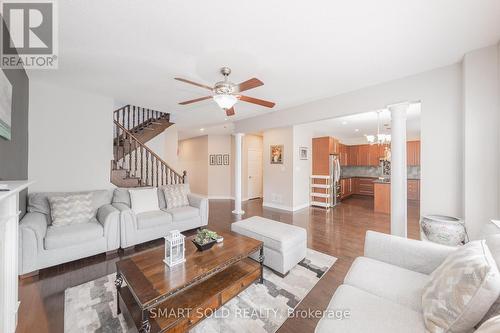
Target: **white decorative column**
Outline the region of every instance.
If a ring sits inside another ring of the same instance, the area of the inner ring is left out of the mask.
[[[398,103],[400,104],[389,105],[388,108],[391,113],[391,234],[396,236],[407,237],[407,168],[406,145],[406,125],[407,111],[409,107],[409,103]]]
[[[234,187],[235,206],[233,212],[231,213],[241,215],[245,213],[244,212],[241,207],[242,199],[242,192],[241,188],[242,188],[241,182],[242,178],[242,137],[245,135],[242,133],[234,133],[235,141],[235,157],[234,161],[235,171],[234,173],[235,177],[234,182],[235,189]]]

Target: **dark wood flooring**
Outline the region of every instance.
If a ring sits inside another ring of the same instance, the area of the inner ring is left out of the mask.
[[[298,306],[297,310],[324,310],[337,287],[341,284],[350,266],[355,258],[363,254],[363,247],[366,230],[372,230],[388,233],[390,229],[390,216],[373,212],[373,197],[354,196],[344,201],[334,209],[328,211],[321,208],[307,208],[294,213],[273,209],[263,208],[261,199],[244,202],[243,207],[246,213],[243,218],[257,215],[306,228],[308,232],[308,247],[321,252],[329,254],[338,258],[336,263]],[[162,239],[137,246],[133,252],[125,254],[121,251],[111,257],[104,254],[41,270],[39,276],[25,279],[20,281],[19,291],[21,303],[19,313],[18,333],[36,332],[41,333],[56,333],[63,332],[64,324],[64,289],[93,280],[116,271],[115,262],[121,258],[150,248],[162,245]],[[216,230],[229,230],[231,223],[238,219],[232,212],[232,200],[216,200],[210,202],[209,227]],[[313,332],[318,319],[309,319],[289,318],[278,332],[295,332],[299,333]],[[409,202],[408,213],[408,234],[410,238],[419,239],[418,230],[419,207],[417,202]]]

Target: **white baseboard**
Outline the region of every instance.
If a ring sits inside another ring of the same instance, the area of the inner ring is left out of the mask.
[[[306,203],[301,205],[293,206],[295,207],[285,205],[267,202],[263,202],[263,206],[266,207],[284,210],[293,212],[310,206],[308,205],[310,204]]]
[[[236,199],[232,196],[208,196],[207,198],[210,200],[233,200]],[[242,201],[246,201],[250,199],[247,198],[242,198]]]

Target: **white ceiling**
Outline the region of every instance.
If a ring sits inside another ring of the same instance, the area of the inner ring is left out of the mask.
[[[500,0],[416,0],[293,1],[287,0],[271,1],[182,1],[160,0],[137,1],[127,0],[74,0],[59,2],[59,71],[31,71],[30,76],[97,92],[124,102],[171,112],[181,132],[237,120],[296,105],[458,62],[466,52],[495,43],[500,39]],[[237,116],[226,122],[224,113],[210,100],[187,106],[179,106],[177,102],[206,95],[206,90],[172,80],[178,76],[210,85],[221,78],[218,71],[221,66],[229,66],[234,70],[230,80],[237,83],[252,77],[260,78],[266,85],[249,91],[247,95],[273,101],[277,104],[273,110],[242,102],[236,105]]]
[[[338,139],[345,144],[360,144],[367,143],[365,135],[377,135],[378,122],[377,111],[380,111],[379,115],[380,133],[385,134],[390,134],[391,118],[389,110],[375,110],[358,114],[299,125],[298,127],[311,133],[313,137],[332,136]],[[421,103],[415,103],[410,105],[407,115],[407,140],[413,140],[420,139],[420,125]]]

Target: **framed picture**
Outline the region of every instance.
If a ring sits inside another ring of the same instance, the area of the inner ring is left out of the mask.
[[[223,165],[223,156],[224,155],[220,154],[215,155],[217,156],[217,165]]]
[[[299,159],[302,160],[308,160],[308,147],[299,147]]]
[[[212,165],[216,165],[216,155],[211,154],[210,156],[209,154],[209,164]]]
[[[223,163],[224,165],[228,165],[230,164],[229,161],[230,155],[228,154],[224,154],[223,157]]]
[[[0,71],[0,136],[8,140],[11,140],[11,123],[12,101],[12,86],[9,80],[5,75],[3,71]]]
[[[273,164],[283,164],[283,154],[284,146],[282,145],[271,145],[270,148],[270,163]]]

